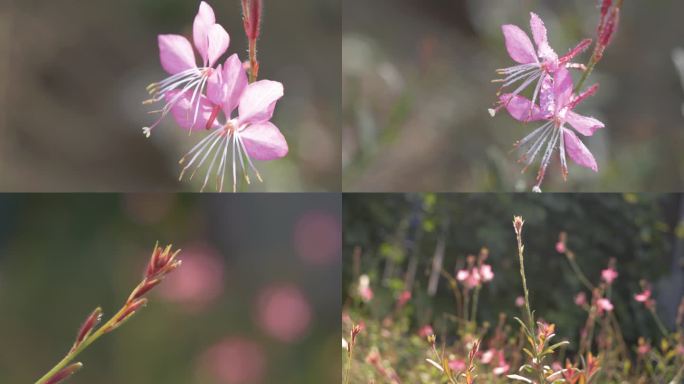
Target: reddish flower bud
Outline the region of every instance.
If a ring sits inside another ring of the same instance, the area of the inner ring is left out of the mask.
[[[608,45],[611,41],[614,34],[617,29],[619,21],[619,8],[614,8],[611,13],[608,17],[603,28],[600,29],[599,34],[599,44],[604,47]]]
[[[147,298],[142,298],[133,301],[126,305],[125,309],[119,315],[116,319],[114,323],[114,327],[116,327],[139,309],[147,304]]]
[[[47,381],[46,384],[56,384],[61,382],[75,373],[82,368],[83,364],[79,362],[70,365],[58,372]]]
[[[260,32],[261,17],[263,5],[262,0],[242,0],[243,16],[244,29],[248,39],[253,41],[258,39]]]
[[[98,307],[91,313],[82,325],[78,332],[77,337],[73,346],[72,350],[76,349],[90,334],[94,328],[100,321],[102,317],[102,309]]]
[[[156,279],[152,280],[145,280],[139,285],[134,290],[129,298],[129,302],[134,300],[140,298],[161,282],[161,279]]]
[[[524,221],[521,216],[514,216],[513,223],[516,235],[521,235],[522,228],[524,224]]]

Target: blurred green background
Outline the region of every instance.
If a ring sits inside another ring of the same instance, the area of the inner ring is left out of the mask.
[[[201,182],[178,182],[178,161],[200,138],[196,135],[189,136],[168,118],[150,140],[144,138],[141,129],[155,120],[147,112],[152,109],[140,103],[148,97],[144,87],[166,77],[159,62],[157,35],[171,33],[190,36],[200,0],[106,0],[20,1],[0,1],[0,191],[106,191],[197,191]],[[340,0],[302,0],[294,2],[265,1],[263,32],[259,43],[260,77],[283,82],[286,96],[278,103],[273,121],[282,131],[290,146],[290,153],[284,160],[256,164],[266,183],[251,185],[249,191],[340,191],[340,140],[339,127],[341,57],[340,38],[341,9]],[[244,61],[247,53],[239,0],[210,1],[218,20],[232,37],[228,54],[238,53]]]
[[[595,285],[611,257],[616,258],[619,276],[613,286],[611,299],[628,345],[634,345],[638,336],[656,338],[659,334],[650,314],[632,296],[640,290],[639,279],[653,281],[660,316],[668,326],[673,327],[678,305],[684,294],[684,195],[618,194],[529,194],[372,194],[344,194],[343,202],[343,309],[352,306],[361,273],[369,276],[376,297],[362,309],[369,318],[382,319],[393,311],[398,294],[409,286],[412,291],[410,321],[413,331],[428,323],[438,330],[454,324],[444,321],[443,313],[455,313],[454,298],[445,279],[441,277],[435,296],[428,294],[428,281],[439,239],[445,242],[443,268],[452,275],[464,265],[466,254],[476,254],[484,245],[490,249],[488,263],[492,265],[496,277],[482,289],[477,318],[495,324],[500,312],[519,313],[515,305],[516,296],[522,295],[515,237],[511,223],[514,215],[523,215],[524,221],[525,266],[531,302],[537,316],[557,325],[557,334],[564,339],[576,340],[587,313],[573,303],[574,297],[579,291],[586,291],[575,276],[566,258],[554,249],[561,231],[568,232],[568,247],[576,253],[577,262]],[[575,342],[569,349],[578,348]]]
[[[547,25],[551,46],[562,55],[584,38],[594,37],[598,21],[597,1],[577,0],[529,0],[513,1],[491,0],[345,0],[342,26],[343,50],[342,114],[343,122],[343,186],[345,191],[406,191],[421,192],[444,191],[476,192],[481,191],[530,191],[538,166],[532,167],[522,176],[512,145],[537,126],[519,123],[503,112],[492,119],[486,111],[494,102],[498,85],[489,82],[496,77],[495,70],[515,64],[507,55],[500,27],[504,24],[516,24],[529,34],[529,11],[539,14]],[[568,183],[562,182],[557,159],[552,162],[542,189],[550,191],[641,192],[681,191],[684,185],[684,122],[682,108],[684,97],[684,60],[678,72],[672,57],[677,48],[684,48],[684,26],[679,19],[684,10],[684,2],[677,0],[625,1],[615,39],[587,83],[600,83],[599,92],[580,105],[577,112],[598,117],[607,127],[584,141],[597,158],[599,173],[571,164]],[[575,61],[587,63],[589,52],[577,57]]]
[[[86,365],[69,383],[160,383],[177,384],[331,383],[339,380],[340,309],[340,197],[329,195],[227,196],[211,195],[84,195],[0,195],[0,383],[32,383],[51,368],[68,350],[82,321],[98,305],[104,309],[106,319],[118,310],[141,277],[156,240],[182,248],[183,265],[150,293],[148,306],[118,330],[99,339],[78,358]]]

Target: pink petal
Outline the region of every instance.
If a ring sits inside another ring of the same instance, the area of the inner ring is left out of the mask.
[[[543,22],[540,17],[536,14],[530,11],[530,25],[532,32],[534,40],[538,47],[546,43],[547,43],[547,31]]]
[[[207,52],[208,66],[213,67],[214,63],[227,51],[230,41],[229,35],[226,30],[219,24],[213,24],[208,31],[208,47]]]
[[[535,50],[533,45],[526,33],[517,26],[508,24],[502,26],[502,30],[505,40],[505,44],[510,57],[517,62],[522,64],[538,62]]]
[[[196,67],[195,56],[189,41],[185,37],[178,35],[158,35],[158,42],[160,53],[160,59],[163,69],[170,74],[175,74],[191,68]]]
[[[214,104],[221,105],[224,112],[228,118],[232,118],[232,113],[238,105],[240,99],[248,82],[246,73],[242,64],[237,54],[232,54],[226,61],[222,67],[220,66],[209,79],[207,87],[207,96]]]
[[[511,94],[504,94],[500,96],[500,102],[504,105],[511,116],[515,119],[522,122],[537,121],[544,118],[543,114],[539,107],[535,104],[532,104],[531,100],[519,95],[512,96]]]
[[[193,38],[195,46],[199,52],[205,64],[208,62],[208,50],[209,46],[208,42],[209,32],[211,28],[216,22],[214,11],[206,2],[202,1],[201,3],[193,24]]]
[[[212,113],[213,106],[209,100],[202,95],[199,99],[199,110],[196,121],[194,121],[197,104],[197,98],[195,98],[195,102],[191,103],[193,91],[188,91],[177,98],[171,110],[173,116],[178,125],[187,130],[201,130],[206,129],[206,124]],[[181,91],[171,91],[166,94],[166,99],[170,104]],[[213,125],[218,125],[215,121]]]
[[[553,89],[554,97],[556,104],[556,111],[559,111],[570,103],[570,101],[573,89],[573,80],[569,72],[566,68],[562,67],[557,70],[554,76]]]
[[[598,172],[598,168],[595,160],[592,154],[575,134],[570,129],[562,128],[563,130],[565,150],[566,152],[574,162],[581,166],[586,167]]]
[[[240,132],[240,138],[244,143],[248,155],[252,158],[258,160],[272,160],[281,158],[287,155],[289,150],[288,145],[283,135],[275,125],[269,122],[252,124]]]
[[[566,114],[565,120],[576,130],[580,133],[586,136],[592,136],[596,130],[604,127],[604,124],[600,121],[592,117],[584,116],[576,113],[572,111],[568,111]]]
[[[283,96],[284,92],[282,83],[266,80],[262,80],[251,84],[247,85],[240,100],[239,109],[240,124],[265,122],[270,120],[273,114],[276,102]]]

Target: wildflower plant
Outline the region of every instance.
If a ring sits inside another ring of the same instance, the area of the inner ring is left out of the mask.
[[[282,158],[288,154],[288,144],[277,126],[271,122],[277,101],[285,95],[283,85],[276,81],[258,80],[259,66],[257,55],[257,42],[260,36],[263,2],[259,0],[242,0],[243,24],[249,47],[249,60],[243,63],[237,54],[232,54],[221,64],[220,59],[228,50],[230,43],[229,33],[216,21],[214,10],[205,1],[201,2],[193,24],[193,44],[200,57],[199,66],[190,41],[181,35],[159,35],[158,42],[162,67],[170,76],[163,80],[150,85],[147,89],[151,97],[142,104],[162,104],[162,108],[150,112],[159,116],[150,126],[143,127],[143,132],[148,138],[169,113],[181,128],[190,132],[208,132],[180,161],[181,166],[180,181],[189,171],[191,180],[199,170],[206,166],[205,176],[202,182],[201,191],[206,188],[212,177],[218,191],[223,191],[225,176],[230,161],[233,192],[237,191],[238,178],[243,178],[247,184],[251,183],[250,173],[260,181],[264,181],[252,160],[273,160]]]
[[[124,304],[118,312],[102,325],[98,327],[102,319],[103,313],[102,309],[98,307],[88,316],[77,333],[74,343],[65,356],[50,370],[34,383],[37,384],[55,384],[63,382],[83,367],[81,362],[72,363],[74,359],[90,345],[104,335],[117,329],[132,317],[147,304],[148,300],[144,296],[168,275],[181,265],[181,261],[176,258],[180,250],[172,250],[172,245],[162,248],[156,243],[141,282],[135,287]]]
[[[583,115],[575,111],[579,104],[598,90],[598,83],[583,90],[584,84],[597,64],[602,58],[616,31],[623,0],[601,0],[599,5],[600,15],[592,54],[587,64],[579,64],[571,61],[579,54],[591,46],[593,39],[584,39],[563,56],[559,56],[549,44],[546,28],[541,18],[535,13],[530,13],[530,26],[534,43],[520,27],[513,25],[503,25],[502,30],[508,55],[518,64],[496,71],[503,77],[492,81],[502,83],[497,93],[497,104],[488,111],[494,117],[499,110],[504,109],[515,119],[524,123],[543,122],[536,129],[513,145],[521,154],[518,161],[523,164],[523,172],[540,157],[540,164],[533,190],[539,193],[548,167],[557,151],[562,178],[567,181],[568,172],[567,156],[578,165],[598,172],[598,165],[593,155],[576,134],[590,137],[599,129],[604,128],[604,124],[595,118]],[[577,70],[582,73],[579,79],[575,84],[570,71]],[[528,88],[532,88],[531,100],[520,94]]]

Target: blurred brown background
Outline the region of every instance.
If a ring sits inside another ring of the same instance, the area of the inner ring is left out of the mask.
[[[514,65],[505,50],[500,26],[507,23],[516,24],[529,33],[529,12],[534,11],[545,21],[552,46],[562,55],[583,38],[594,37],[598,19],[597,1],[578,0],[514,1],[490,0],[348,0],[344,2],[343,37],[343,188],[349,191],[530,191],[538,167],[532,167],[522,177],[511,145],[537,126],[520,124],[503,112],[492,119],[486,111],[496,99],[495,69]],[[564,184],[555,159],[541,188],[546,191],[681,191],[684,187],[684,119],[681,108],[684,94],[677,70],[671,56],[676,47],[684,47],[683,2],[674,0],[625,1],[617,35],[587,83],[600,82],[599,92],[580,106],[578,112],[600,118],[607,127],[584,141],[599,163],[599,174],[571,164],[569,181]],[[575,59],[586,63],[590,56],[589,51]]]
[[[150,140],[144,138],[140,129],[152,121],[141,101],[147,98],[145,86],[166,77],[159,64],[156,34],[177,33],[189,37],[199,1],[179,0],[95,0],[25,1],[0,1],[0,191],[100,191],[199,190],[196,184],[178,181],[178,160],[199,138],[195,135],[189,138],[169,118]],[[338,128],[340,99],[340,0],[300,0],[295,2],[266,1],[262,36],[260,44],[261,77],[280,81],[285,85],[286,95],[278,104],[274,120],[288,140],[291,153],[283,160],[256,164],[265,178],[265,184],[250,186],[250,191],[312,191],[340,189],[340,137]],[[214,7],[218,21],[231,35],[230,54],[236,52],[246,59],[246,47],[239,0],[208,1]]]

